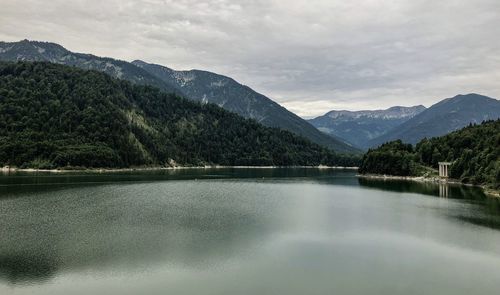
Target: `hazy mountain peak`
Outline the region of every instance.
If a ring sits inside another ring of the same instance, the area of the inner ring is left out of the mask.
[[[360,111],[334,110],[329,112],[322,116],[309,120],[310,123],[325,133],[338,136],[361,147],[367,147],[368,141],[381,135],[398,125],[414,117],[426,108],[421,105],[409,107],[397,106],[382,110],[364,110]]]
[[[329,112],[324,115],[332,119],[337,119],[341,118],[346,119],[372,118],[387,119],[410,118],[414,116],[424,110],[425,108],[422,104],[417,106],[407,107],[400,106],[396,106],[383,110],[373,110],[351,111],[343,110],[339,111],[335,110]]]
[[[500,117],[500,101],[493,98],[478,94],[472,93],[471,94],[459,95],[445,99],[435,104],[411,119],[383,135],[370,141],[370,146],[375,146],[394,139],[399,139],[409,143],[415,143],[425,137],[429,138],[443,135],[459,129],[466,126],[471,123],[480,123],[486,120],[494,120]]]

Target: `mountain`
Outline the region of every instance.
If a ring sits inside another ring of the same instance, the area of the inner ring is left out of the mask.
[[[44,62],[0,62],[0,166],[6,165],[41,168],[72,167],[125,167],[150,165],[157,166],[218,164],[223,165],[354,165],[355,158],[338,156],[328,149],[281,129],[266,127],[253,120],[249,120],[211,104],[202,105],[152,87],[135,85],[127,81],[113,78],[101,72]]]
[[[476,94],[468,94],[466,95],[460,95],[440,101],[404,123],[394,128],[385,134],[368,142],[370,146],[376,146],[392,140],[399,139],[405,142],[414,144],[424,138],[429,138],[444,135],[464,127],[472,123],[480,123],[486,120],[494,120],[500,117],[500,101],[489,97]]]
[[[44,61],[78,67],[84,69],[90,69],[100,71],[120,79],[124,79],[140,85],[150,85],[158,88],[166,92],[172,92],[180,94],[179,90],[165,82],[158,79],[144,70],[137,67],[128,62],[104,57],[98,57],[93,55],[70,52],[63,47],[54,43],[23,40],[19,42],[0,42],[0,60],[5,61]]]
[[[0,60],[9,61],[43,61],[74,66],[84,69],[91,69],[104,72],[114,77],[127,80],[137,84],[154,86],[166,92],[172,92],[196,101],[214,103],[228,110],[236,113],[246,118],[252,118],[269,127],[278,127],[303,136],[314,142],[325,146],[333,150],[346,153],[359,152],[359,150],[340,140],[322,133],[307,122],[266,97],[257,93],[245,86],[241,85],[230,78],[208,72],[198,71],[179,72],[163,67],[151,65],[138,61],[131,63],[110,58],[99,57],[89,54],[73,53],[58,44],[24,40],[19,42],[0,42]],[[161,74],[163,70],[169,74]]]
[[[306,121],[265,96],[256,92],[250,88],[237,82],[231,78],[210,72],[197,70],[183,71],[176,71],[160,65],[151,64],[138,60],[131,62],[135,65],[147,71],[159,79],[180,89],[185,96],[193,100],[203,103],[213,103],[225,109],[236,113],[246,118],[254,119],[267,126],[281,128],[303,136],[314,142],[328,147],[339,152],[359,152],[359,150],[348,143],[338,138],[327,135],[319,131],[313,126]]]
[[[496,190],[500,189],[500,120],[493,121],[486,121],[479,125],[471,125],[444,136],[421,140],[415,147],[410,144],[405,144],[400,140],[389,142],[367,152],[364,156],[359,169],[360,174],[385,174],[405,176],[417,176],[437,174],[438,163],[444,161],[451,163],[450,176],[465,183],[469,183],[485,185]]]
[[[322,116],[307,121],[321,131],[331,135],[336,135],[352,143],[357,146],[364,148],[368,148],[369,141],[384,134],[389,130],[407,121],[426,109],[423,105],[408,107],[395,106],[385,110],[351,111],[331,111]]]

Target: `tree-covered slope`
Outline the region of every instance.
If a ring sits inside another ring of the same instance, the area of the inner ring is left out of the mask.
[[[166,92],[173,92],[192,100],[196,101],[213,103],[247,118],[254,119],[267,126],[281,128],[303,136],[317,143],[339,152],[359,152],[359,150],[340,140],[322,133],[304,120],[263,95],[257,93],[248,87],[241,85],[230,78],[203,71],[174,71],[163,66],[159,73],[153,65],[137,62],[131,63],[110,58],[105,58],[92,55],[72,52],[57,44],[53,43],[23,40],[19,42],[0,42],[0,60],[7,61],[43,61],[74,66],[84,69],[90,69],[104,72],[116,78],[127,80],[135,84],[154,86]],[[169,75],[157,75],[164,70],[168,71]]]
[[[0,67],[0,165],[24,167],[51,168],[69,166],[92,167],[124,167],[150,165],[203,165],[207,164],[240,165],[354,165],[356,159],[341,157],[322,147],[287,131],[265,127],[252,120],[248,120],[210,104],[198,104],[149,86],[134,85],[127,81],[119,80],[97,71],[88,71],[66,66],[42,62],[29,62],[9,63],[1,62]]]
[[[231,78],[207,71],[194,70],[188,71],[176,71],[164,66],[154,64],[150,64],[136,59],[133,64],[147,71],[151,74],[165,82],[174,86],[181,90],[186,97],[199,102],[210,103],[216,104],[225,109],[236,113],[246,118],[254,119],[263,124],[270,127],[276,127],[284,129],[307,138],[314,142],[328,147],[336,151],[351,153],[360,151],[345,141],[333,135],[328,135],[321,132],[305,120],[301,118],[267,97],[255,91],[249,87],[241,84]]]
[[[500,118],[500,101],[489,97],[476,94],[469,94],[465,95],[460,95],[440,101],[404,123],[394,128],[383,135],[370,141],[368,145],[374,147],[392,140],[401,139],[403,142],[415,144],[424,138],[429,138],[444,135],[464,127],[471,123],[477,124],[487,120],[495,120]]]
[[[403,144],[400,140],[387,143],[375,149],[369,150],[364,156],[359,171],[364,174],[370,173],[375,174],[386,174],[407,176],[412,175],[416,176],[422,173],[422,167],[428,167],[437,168],[440,161],[447,161],[452,162],[450,169],[450,176],[463,182],[478,184],[486,184],[496,189],[500,189],[500,120],[487,121],[479,125],[472,125],[444,136],[421,140],[414,148],[411,144]]]

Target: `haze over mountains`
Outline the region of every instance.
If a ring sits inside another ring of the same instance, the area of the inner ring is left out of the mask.
[[[489,97],[477,94],[468,94],[466,95],[458,95],[454,97],[445,99],[433,105],[407,121],[389,131],[385,134],[369,141],[369,146],[377,146],[388,141],[400,139],[404,142],[415,144],[424,138],[429,138],[444,135],[464,127],[471,123],[478,124],[486,120],[494,120],[500,118],[500,101]]]
[[[322,116],[309,120],[309,122],[322,131],[329,134],[334,134],[364,149],[378,146],[389,141],[400,139],[404,142],[414,144],[425,138],[441,136],[464,127],[471,123],[477,124],[487,120],[494,120],[500,118],[500,101],[489,97],[477,94],[467,94],[445,99],[426,109],[423,105],[408,107],[392,107],[386,110],[364,111],[331,111]]]
[[[331,111],[322,116],[307,121],[325,133],[339,136],[361,148],[369,148],[369,141],[386,133],[393,128],[405,122],[425,110],[425,106],[419,105],[420,106],[406,107],[397,106],[384,110],[380,110],[348,111],[344,110],[340,111]]]
[[[305,120],[290,112],[270,99],[237,82],[230,78],[209,72],[196,70],[190,71],[175,71],[166,67],[148,64],[141,61],[131,63],[110,58],[103,58],[88,54],[74,53],[67,50],[58,44],[25,40],[18,42],[0,42],[0,60],[9,61],[45,61],[101,71],[117,78],[125,79],[137,84],[155,86],[166,92],[173,92],[190,99],[204,103],[214,103],[225,109],[236,113],[246,118],[254,119],[267,126],[285,129],[338,152],[346,153],[359,152],[357,148],[342,140],[321,132]]]

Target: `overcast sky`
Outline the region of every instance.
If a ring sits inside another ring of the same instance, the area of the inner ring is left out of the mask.
[[[395,105],[430,105],[442,99],[456,94],[474,92],[500,98],[500,0],[290,0],[272,1],[256,0],[214,1],[192,0],[87,0],[83,1],[59,0],[0,0],[0,40],[11,41],[25,39],[56,42],[72,51],[90,53],[127,60],[141,59],[179,69],[203,69],[227,75],[280,103],[292,111],[302,116],[320,115],[332,109],[347,109],[352,110],[385,108]]]

